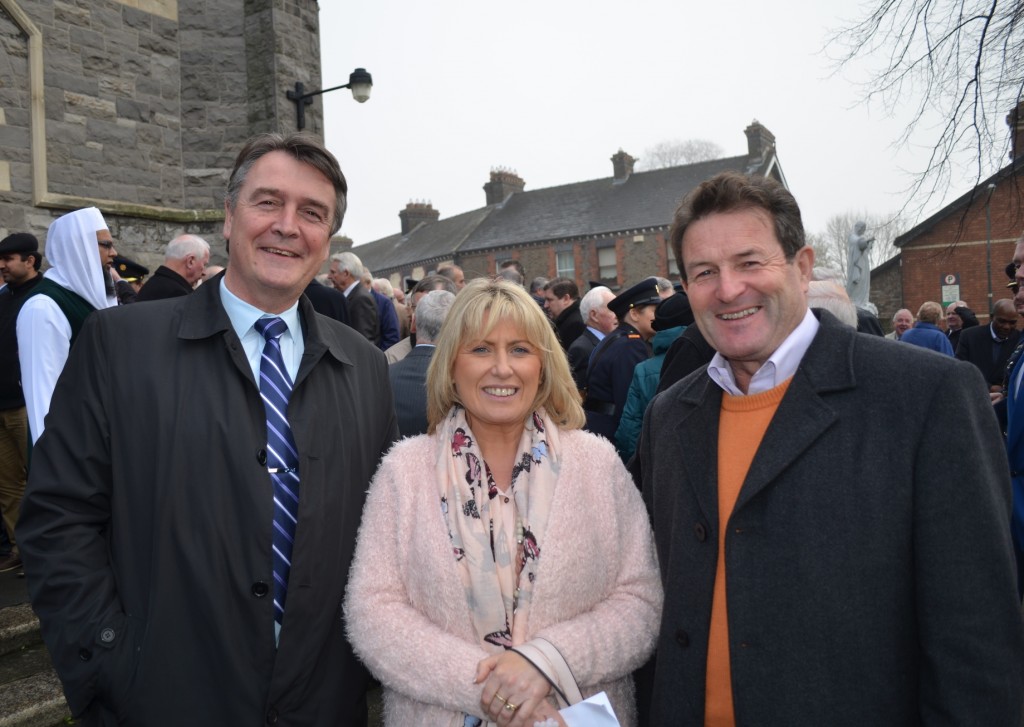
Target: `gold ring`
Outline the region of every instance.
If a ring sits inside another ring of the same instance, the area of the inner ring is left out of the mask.
[[[504,709],[508,710],[510,712],[514,712],[518,709],[518,705],[515,705],[510,702],[506,701],[505,704]]]
[[[495,698],[502,702],[502,703],[507,705],[508,703],[506,699],[499,694],[501,693],[495,693],[494,699]]]

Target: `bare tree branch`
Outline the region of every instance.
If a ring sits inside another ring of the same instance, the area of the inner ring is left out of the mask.
[[[639,167],[646,170],[657,169],[695,163],[717,159],[723,157],[723,150],[719,145],[711,141],[702,139],[691,139],[686,141],[678,140],[662,141],[646,149],[639,161]]]
[[[888,113],[905,108],[909,98],[916,98],[914,118],[894,143],[899,147],[921,137],[931,138],[929,158],[922,168],[914,170],[903,211],[916,216],[935,198],[945,195],[954,171],[964,164],[973,169],[976,184],[1005,165],[1009,139],[1002,122],[1004,115],[1020,102],[1024,85],[1024,3],[1019,0],[880,0],[876,8],[859,21],[832,33],[826,49],[833,54],[837,72],[863,63],[873,66],[863,87],[862,101],[879,102]],[[941,122],[936,130],[927,127],[936,114]]]

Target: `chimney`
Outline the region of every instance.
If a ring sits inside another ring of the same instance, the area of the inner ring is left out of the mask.
[[[748,143],[748,157],[753,160],[763,160],[769,151],[774,148],[775,142],[775,136],[766,128],[755,119],[751,123],[744,131],[747,137]]]
[[[435,210],[430,202],[409,202],[404,210],[400,211],[399,215],[401,222],[401,234],[405,235],[412,231],[421,223],[425,223],[436,222],[439,218],[439,211]]]
[[[1011,140],[1010,160],[1013,161],[1024,154],[1024,101],[1020,101],[1015,108],[1010,111],[1006,118],[1006,122],[1010,129]]]
[[[486,196],[486,205],[499,204],[503,202],[514,193],[524,192],[525,183],[514,170],[498,168],[490,171],[490,181],[483,186]]]
[[[634,166],[636,159],[624,151],[620,148],[618,152],[610,158],[613,163],[614,184],[625,182],[633,172]]]

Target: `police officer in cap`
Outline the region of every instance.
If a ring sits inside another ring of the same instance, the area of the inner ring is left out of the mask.
[[[16,330],[16,321],[22,304],[29,293],[43,278],[39,273],[42,257],[39,251],[37,238],[27,233],[15,233],[0,241],[0,274],[5,284],[0,290],[0,511],[7,534],[12,539],[10,553],[0,558],[0,573],[20,569],[21,562],[14,536],[14,526],[17,520],[26,483],[28,431],[26,407],[21,381]]]
[[[137,295],[145,281],[145,276],[149,274],[149,269],[142,265],[122,255],[115,255],[111,271],[115,281],[115,290],[119,304],[123,305],[134,302]]]
[[[654,335],[653,323],[655,306],[661,301],[656,280],[648,278],[624,291],[608,303],[608,307],[618,318],[619,326],[596,346],[591,356],[588,368],[586,397],[584,403],[587,430],[604,437],[613,442],[636,365],[652,356],[648,342]]]

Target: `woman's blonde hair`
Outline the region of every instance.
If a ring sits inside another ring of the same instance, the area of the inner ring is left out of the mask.
[[[537,348],[541,359],[541,371],[537,394],[532,409],[544,408],[551,419],[562,429],[577,429],[583,426],[585,419],[578,392],[571,375],[566,356],[541,308],[520,286],[501,279],[479,278],[468,283],[458,294],[441,328],[426,379],[428,432],[432,434],[454,405],[462,403],[454,385],[453,374],[457,355],[466,344],[485,338],[499,322],[509,322],[522,330],[527,341]]]

